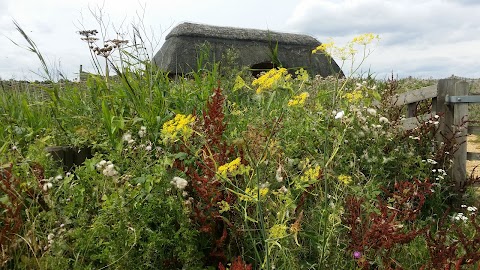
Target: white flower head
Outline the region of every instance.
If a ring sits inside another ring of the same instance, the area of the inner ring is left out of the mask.
[[[108,176],[114,176],[118,174],[118,170],[117,172],[114,165],[111,161],[107,161],[103,160],[97,164],[96,163],[96,167],[99,172],[101,171],[103,175]]]
[[[338,112],[337,112],[334,118],[336,119],[340,119],[344,117],[345,114],[343,110]]]
[[[51,234],[48,234],[47,238],[48,242],[54,241],[53,240],[55,236],[53,233],[49,233]]]
[[[48,182],[43,185],[43,189],[45,192],[52,188],[53,186],[53,184],[49,182]]]
[[[288,190],[285,186],[282,186],[282,187],[278,189],[278,192],[285,194],[289,191]]]
[[[466,222],[468,221],[468,217],[464,216],[463,213],[459,213],[455,214],[452,218],[453,220]]]
[[[139,131],[138,132],[139,137],[142,138],[146,135],[146,128],[145,126],[141,126]]]
[[[111,177],[116,175],[119,173],[112,167],[108,167],[107,165],[107,169],[106,167],[102,172],[105,176],[107,176]]]
[[[390,123],[388,119],[387,118],[382,116],[382,117],[379,118],[379,122],[382,123],[386,124]]]
[[[476,212],[477,211],[477,207],[473,206],[469,206],[468,208],[467,206],[467,211],[472,212]]]
[[[107,162],[108,161],[102,160],[100,162],[96,164],[96,168],[99,170],[103,169],[104,166],[105,168],[105,166]]]
[[[373,108],[367,108],[367,111],[370,115],[375,116],[377,113],[377,111]]]
[[[180,177],[176,177],[175,175],[170,183],[180,190],[184,190],[188,184],[188,181]]]
[[[434,160],[432,159],[431,159],[427,159],[426,162],[434,165],[438,163]]]
[[[276,178],[277,182],[282,182],[283,180],[282,171],[282,167],[280,164],[278,168],[276,171]]]
[[[122,140],[128,142],[130,142],[132,140],[132,136],[131,134],[127,132],[128,133],[126,133],[122,136]]]

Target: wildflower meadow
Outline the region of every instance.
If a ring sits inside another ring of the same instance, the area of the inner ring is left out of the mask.
[[[278,67],[254,77],[248,67],[232,68],[226,60],[214,63],[200,62],[196,72],[174,77],[156,68],[142,49],[123,40],[111,40],[106,47],[96,38],[97,30],[80,32],[97,64],[102,75],[90,74],[84,82],[63,81],[12,85],[0,89],[0,265],[5,269],[267,269],[480,269],[480,219],[477,215],[479,205],[472,184],[459,192],[448,173],[456,146],[455,142],[440,144],[436,141],[438,120],[443,116],[437,115],[417,128],[407,131],[401,127],[406,108],[392,106],[392,97],[406,89],[434,84],[432,80],[379,79],[373,74],[361,72],[361,67],[380,37],[372,34],[359,35],[342,47],[331,41],[311,50],[336,60],[345,73],[323,78],[299,68]],[[63,146],[89,150],[92,154],[71,168],[63,168],[60,160],[44,149],[52,146]],[[31,50],[40,55],[38,48]]]

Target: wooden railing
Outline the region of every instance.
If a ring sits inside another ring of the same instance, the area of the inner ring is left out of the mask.
[[[469,96],[469,84],[464,80],[452,78],[439,80],[437,84],[419,89],[400,94],[392,100],[393,105],[398,106],[407,106],[406,118],[403,122],[403,127],[407,130],[413,129],[419,125],[421,121],[427,121],[436,115],[442,116],[438,118],[439,123],[437,136],[437,140],[440,144],[445,138],[454,138],[457,146],[456,150],[453,154],[453,163],[450,173],[456,184],[457,190],[463,190],[467,177],[466,164],[468,160],[480,160],[480,153],[473,153],[467,152],[467,135],[472,134],[480,134],[480,126],[468,126],[468,103],[480,103],[480,96]],[[432,100],[432,109],[431,113],[421,115],[417,115],[417,110],[418,104],[425,100]]]

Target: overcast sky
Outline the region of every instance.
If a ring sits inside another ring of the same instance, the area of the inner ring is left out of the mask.
[[[0,0],[0,79],[38,79],[32,72],[38,72],[41,66],[35,55],[13,44],[8,38],[25,45],[24,40],[16,30],[12,20],[16,20],[38,46],[50,66],[57,67],[69,80],[78,77],[79,65],[83,64],[84,69],[91,70],[89,53],[86,45],[76,31],[88,29],[100,29],[91,11],[103,10],[103,21],[109,23],[110,29],[120,29],[123,34],[127,32],[131,23],[142,21],[151,39],[157,39],[155,51],[160,48],[168,31],[177,24],[184,22],[204,23],[214,25],[253,28],[310,35],[325,43],[331,38],[341,45],[356,35],[370,32],[380,35],[381,39],[363,66],[363,70],[371,70],[380,80],[392,74],[399,77],[444,78],[453,75],[471,78],[480,78],[480,0],[274,0],[245,0],[239,1],[217,0],[179,0],[175,1],[153,0],[130,1],[126,0]],[[106,38],[117,38],[113,35]]]

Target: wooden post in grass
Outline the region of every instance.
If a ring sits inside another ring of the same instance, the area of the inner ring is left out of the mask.
[[[437,140],[440,142],[447,141],[454,138],[457,150],[453,154],[453,164],[450,172],[452,177],[456,184],[455,186],[456,190],[462,192],[465,184],[467,175],[466,171],[467,149],[467,137],[468,103],[448,102],[448,96],[468,96],[468,82],[452,78],[439,80],[437,90],[438,90],[436,106],[436,113],[439,115],[443,115],[439,125],[440,131]]]

